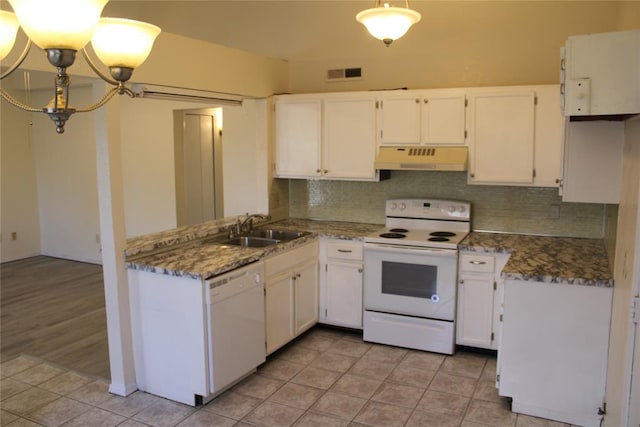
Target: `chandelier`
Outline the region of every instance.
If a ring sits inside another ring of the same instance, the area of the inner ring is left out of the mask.
[[[406,7],[391,7],[388,2],[382,4],[380,0],[376,0],[375,7],[361,11],[356,16],[356,20],[364,25],[372,36],[384,42],[388,48],[393,41],[403,36],[411,26],[421,20],[421,15],[416,11],[409,9],[408,0],[405,0]]]
[[[8,0],[15,13],[0,10],[0,62],[8,55],[15,43],[18,28],[21,27],[29,39],[17,62],[0,75],[0,81],[12,73],[23,63],[33,43],[44,50],[49,63],[58,69],[54,81],[54,96],[47,106],[40,108],[33,108],[18,101],[9,95],[4,89],[0,87],[0,95],[12,105],[30,112],[44,112],[54,121],[58,134],[63,133],[66,122],[73,113],[92,111],[104,105],[116,94],[134,96],[132,91],[124,85],[131,77],[134,69],[141,65],[149,55],[155,39],[160,32],[160,27],[146,23],[127,19],[99,17],[108,0],[66,0],[63,8],[58,1],[48,0]],[[85,108],[73,108],[69,102],[70,77],[67,73],[67,68],[73,64],[79,49],[92,70],[104,81],[114,86],[96,103]],[[98,59],[109,68],[111,78],[101,72],[89,56],[85,48],[89,40]]]

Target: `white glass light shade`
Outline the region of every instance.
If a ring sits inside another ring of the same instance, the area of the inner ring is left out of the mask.
[[[0,11],[0,62],[4,59],[11,50],[15,42],[17,32],[19,25],[18,21],[14,13],[6,11]]]
[[[356,20],[364,25],[372,36],[381,40],[388,40],[393,41],[403,36],[411,26],[421,20],[421,14],[408,8],[390,7],[385,3],[385,6],[368,9],[362,11],[356,15]]]
[[[154,25],[143,22],[118,18],[102,18],[96,31],[92,39],[92,45],[98,58],[108,67],[119,67],[136,68],[144,62],[149,55],[155,39],[162,29]]]
[[[47,49],[51,48],[79,50],[89,42],[97,25],[101,12],[108,0],[67,0],[63,2],[50,0],[8,0],[17,16],[18,20],[24,31],[31,40],[42,49]]]

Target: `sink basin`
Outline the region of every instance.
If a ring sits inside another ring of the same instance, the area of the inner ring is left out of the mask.
[[[273,239],[281,241],[288,241],[293,240],[297,238],[303,237],[312,233],[308,232],[294,231],[285,230],[263,229],[255,229],[257,230],[252,230],[249,234],[250,237],[262,238],[269,239]]]
[[[265,247],[274,245],[280,242],[278,240],[270,238],[265,238],[250,236],[245,237],[238,237],[227,240],[220,242],[224,245],[229,245],[247,247]]]

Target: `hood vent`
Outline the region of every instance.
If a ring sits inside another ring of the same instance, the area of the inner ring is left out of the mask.
[[[383,170],[411,170],[434,171],[467,171],[467,147],[439,147],[381,147],[375,162],[375,168]]]

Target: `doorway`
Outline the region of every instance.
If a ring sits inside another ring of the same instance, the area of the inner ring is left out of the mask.
[[[174,124],[177,226],[193,225],[223,217],[222,146],[222,108],[213,108],[209,109],[185,110],[174,110]]]

